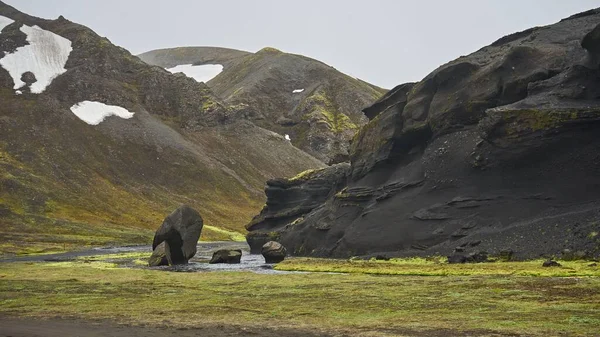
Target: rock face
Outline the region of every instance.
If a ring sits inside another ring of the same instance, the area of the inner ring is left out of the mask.
[[[474,53],[443,65],[418,83],[398,86],[365,111],[370,120],[359,132],[352,144],[350,169],[342,189],[304,215],[302,221],[288,227],[275,227],[272,234],[294,254],[341,257],[381,253],[391,256],[451,254],[456,246],[463,247],[465,256],[474,251],[468,242],[478,242],[477,249],[496,256],[509,249],[517,259],[537,257],[541,254],[558,254],[563,248],[600,254],[597,238],[600,214],[600,76],[598,57],[600,10],[593,10],[569,18],[550,26],[536,28],[506,36]],[[250,236],[263,230],[250,226]],[[278,200],[286,200],[288,193],[277,195]],[[277,210],[279,215],[287,213],[285,208]],[[268,196],[267,205],[275,201]]]
[[[346,177],[350,168],[350,164],[342,163],[318,170],[312,170],[304,172],[295,177],[288,179],[275,179],[267,181],[265,192],[267,196],[267,202],[260,214],[256,216],[246,227],[250,232],[247,236],[247,241],[251,249],[251,253],[256,254],[260,253],[264,244],[270,241],[277,241],[288,232],[295,232],[297,226],[301,224],[305,219],[304,217],[316,208],[320,206],[330,197],[342,189],[346,182]],[[323,221],[318,224],[322,230],[327,230],[328,223]]]
[[[164,251],[169,265],[186,264],[196,253],[197,243],[201,234],[203,223],[203,219],[197,211],[186,205],[183,205],[167,216],[155,234],[153,242],[152,249],[155,250],[160,244],[165,243]]]
[[[241,249],[222,249],[213,253],[213,255],[209,263],[212,264],[224,263],[229,264],[239,264],[241,260],[242,254]]]
[[[265,48],[253,54],[221,48],[207,47],[185,47],[153,51],[139,55],[142,59],[150,64],[166,67],[192,63],[196,65],[216,63],[224,65],[224,71],[207,83],[219,97],[236,109],[236,116],[247,119],[260,126],[283,135],[289,135],[292,144],[328,164],[348,161],[350,141],[360,126],[364,125],[368,120],[361,110],[379,98],[385,90],[346,75],[323,63],[303,56],[285,53],[273,48]]]
[[[262,246],[261,253],[265,259],[265,262],[269,264],[274,263],[278,263],[284,260],[287,254],[287,251],[285,247],[279,243],[274,241],[269,241]]]
[[[183,75],[174,75],[163,68],[149,65],[87,28],[63,18],[48,20],[32,17],[0,2],[0,22],[12,22],[2,28],[0,36],[0,59],[30,44],[24,31],[41,30],[61,41],[68,40],[71,48],[62,73],[54,78],[41,94],[31,93],[33,87],[48,79],[47,72],[34,69],[41,62],[56,59],[53,48],[37,45],[31,50],[44,52],[38,59],[22,63],[33,68],[13,76],[0,64],[0,195],[0,222],[33,237],[49,228],[69,228],[69,233],[82,238],[81,244],[140,244],[152,238],[150,233],[166,214],[182,204],[188,204],[202,213],[205,221],[238,233],[266,200],[262,192],[266,180],[280,176],[292,176],[304,170],[324,167],[323,163],[294,146],[282,136],[236,116],[237,111],[215,95],[209,87]],[[112,115],[96,125],[91,125],[73,113],[72,107],[85,100],[120,107],[134,114],[129,120]],[[205,228],[203,235],[208,239],[229,239],[227,232]],[[30,239],[18,234],[3,237],[17,246]],[[16,81],[24,84],[14,89]]]

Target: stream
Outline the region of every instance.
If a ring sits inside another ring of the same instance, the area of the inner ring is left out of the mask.
[[[274,270],[272,264],[266,264],[262,255],[249,253],[250,249],[246,242],[219,241],[217,242],[199,242],[197,246],[197,254],[185,265],[153,267],[143,266],[133,262],[138,258],[126,258],[115,256],[113,259],[109,256],[98,260],[97,257],[113,254],[125,253],[152,252],[151,245],[96,248],[52,254],[19,256],[0,257],[0,263],[15,262],[59,262],[70,261],[87,257],[91,260],[117,263],[122,267],[151,269],[180,272],[236,271],[247,271],[265,274],[284,274],[289,272]],[[210,264],[207,262],[211,259],[213,252],[221,249],[242,249],[242,255],[240,264]]]

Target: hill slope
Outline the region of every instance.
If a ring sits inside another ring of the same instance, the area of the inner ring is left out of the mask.
[[[45,20],[28,16],[0,2],[0,156],[0,251],[23,250],[30,244],[39,246],[42,241],[52,248],[66,244],[149,243],[152,232],[172,209],[185,202],[200,211],[207,225],[202,239],[228,238],[228,231],[238,231],[264,201],[261,191],[266,178],[282,175],[293,175],[302,170],[323,166],[321,162],[290,145],[283,137],[245,121],[232,119],[234,111],[212,93],[208,87],[182,75],[173,75],[161,68],[150,66],[86,28],[60,17],[56,20]]]
[[[198,65],[214,63],[220,59],[224,67],[223,71],[207,83],[215,93],[226,102],[236,107],[239,116],[249,119],[258,125],[283,135],[288,134],[293,144],[299,148],[329,164],[348,160],[350,141],[360,126],[364,125],[367,121],[362,109],[372,103],[383,94],[385,90],[346,75],[323,63],[300,55],[288,54],[272,48],[265,48],[253,54],[245,55],[238,51],[208,47],[191,47],[152,51],[139,56],[151,64],[167,67],[190,63]],[[187,52],[186,57],[181,56],[183,52]]]
[[[276,237],[297,255],[344,256],[384,253],[391,255],[418,255],[451,254],[455,249],[466,254],[481,250],[494,254],[511,250],[520,258],[559,254],[564,249],[600,256],[600,69],[600,9],[579,14],[547,27],[539,27],[507,36],[472,54],[443,65],[420,82],[399,85],[366,111],[372,120],[360,130],[352,147],[351,166],[330,168],[307,175],[303,179],[273,180],[268,183],[266,208],[249,224],[249,241],[255,246],[268,236]]]

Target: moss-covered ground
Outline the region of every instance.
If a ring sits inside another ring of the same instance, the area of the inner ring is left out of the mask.
[[[588,262],[562,262],[563,267],[542,269],[540,261],[524,262],[501,262],[471,265],[449,265],[440,260],[413,259],[382,262],[335,261],[308,259],[290,259],[276,266],[281,270],[306,270],[341,271],[349,273],[318,273],[260,274],[240,272],[214,272],[180,273],[140,268],[122,268],[118,256],[51,263],[0,263],[0,315],[53,319],[57,317],[96,320],[108,319],[123,323],[156,326],[176,326],[181,328],[214,324],[279,327],[303,327],[353,335],[418,336],[436,335],[515,336],[597,336],[600,323],[600,271]],[[145,254],[121,257],[144,262]]]

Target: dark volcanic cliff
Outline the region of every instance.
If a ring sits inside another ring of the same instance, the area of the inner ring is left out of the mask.
[[[266,234],[279,239],[292,253],[300,255],[336,256],[365,255],[384,252],[391,255],[417,255],[450,254],[457,245],[469,250],[483,250],[496,254],[503,250],[514,250],[517,257],[525,258],[558,253],[563,249],[584,250],[596,256],[600,254],[600,36],[600,10],[592,10],[569,18],[551,26],[535,28],[507,36],[472,54],[443,65],[418,83],[400,85],[364,112],[372,120],[360,130],[352,145],[351,165],[345,177],[336,176],[314,183],[334,190],[327,193],[326,200],[301,213],[288,216],[287,210],[297,207],[295,188],[287,187],[291,183],[268,184],[267,195],[277,191],[276,209],[272,207],[270,196],[265,208],[249,226],[249,242]]]

